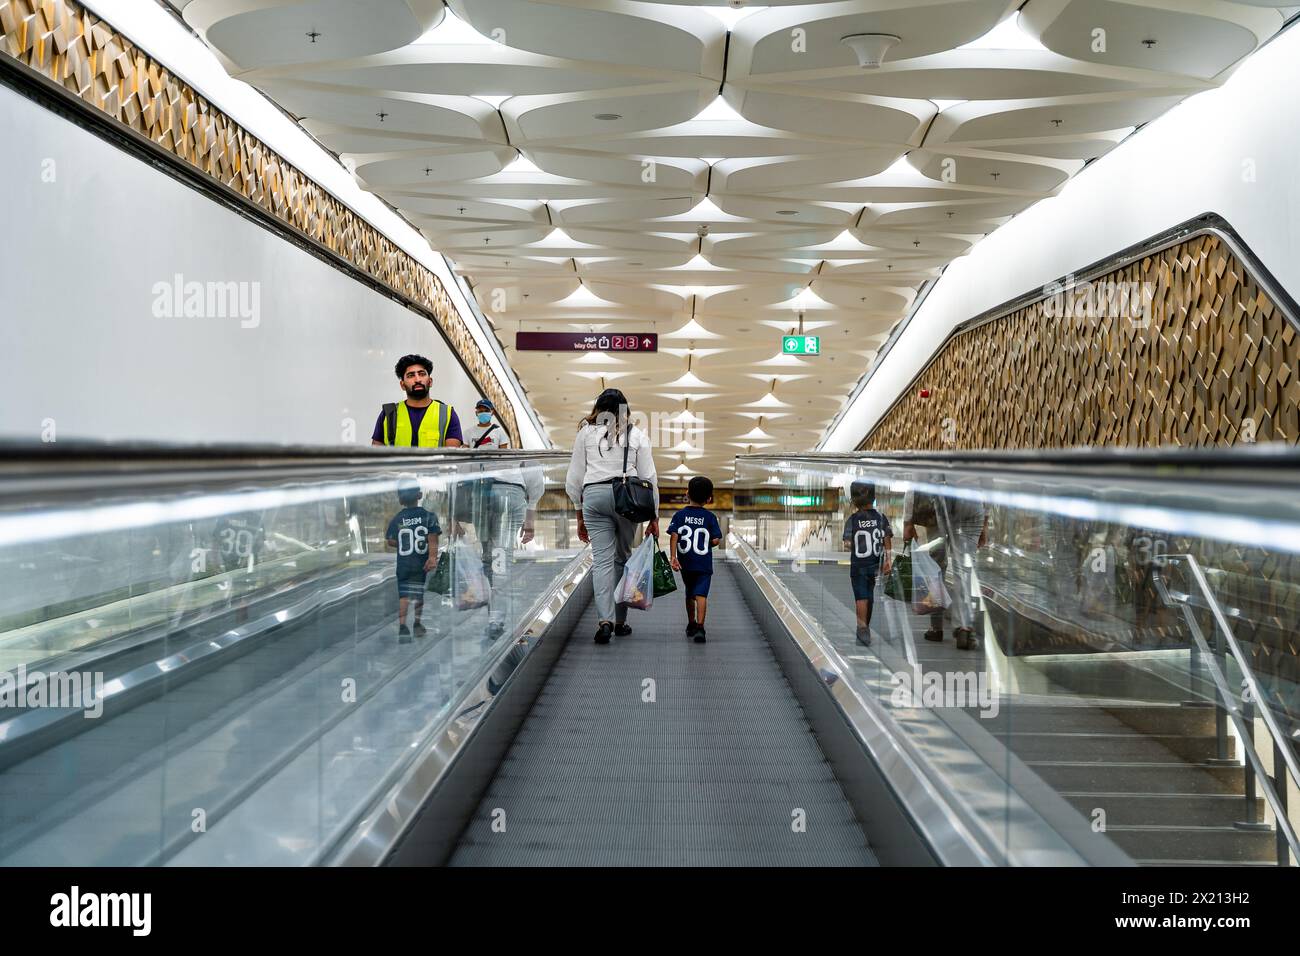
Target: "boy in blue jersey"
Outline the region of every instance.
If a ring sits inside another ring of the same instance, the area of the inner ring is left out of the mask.
[[[399,487],[398,498],[402,508],[390,521],[385,537],[388,547],[397,551],[396,580],[399,598],[398,624],[399,644],[411,643],[413,630],[407,628],[405,621],[409,604],[413,603],[413,628],[415,637],[425,637],[427,632],[420,619],[422,611],[427,572],[436,568],[440,530],[436,515],[418,506],[423,494],[417,484],[405,484]]]
[[[857,622],[856,640],[865,646],[870,646],[871,640],[869,627],[874,603],[874,593],[877,572],[890,573],[892,557],[892,529],[886,517],[873,507],[875,498],[875,486],[869,482],[853,481],[850,487],[850,494],[855,510],[848,517],[842,535],[843,549],[851,551],[850,576],[854,596]]]
[[[671,544],[671,567],[682,574],[688,623],[685,633],[697,643],[704,643],[706,639],[704,624],[707,608],[707,602],[713,567],[711,550],[721,542],[721,529],[717,517],[704,506],[712,502],[713,485],[710,479],[698,475],[688,483],[689,506],[678,511],[672,518],[668,528]]]

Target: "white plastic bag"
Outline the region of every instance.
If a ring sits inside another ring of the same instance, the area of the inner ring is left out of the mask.
[[[461,610],[468,610],[486,606],[488,602],[490,585],[482,568],[482,557],[462,538],[458,538],[452,545],[453,558],[451,587],[456,609]]]
[[[647,610],[652,606],[653,599],[654,537],[647,536],[628,558],[623,575],[616,589],[615,596],[615,603],[624,603],[629,607]]]
[[[918,614],[928,614],[947,607],[950,603],[950,598],[943,581],[943,571],[935,560],[924,549],[912,549],[912,604],[914,612]]]

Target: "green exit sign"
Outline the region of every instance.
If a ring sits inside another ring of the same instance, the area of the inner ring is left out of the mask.
[[[820,354],[820,341],[818,336],[790,335],[792,336],[783,336],[783,354],[802,354],[809,355]]]

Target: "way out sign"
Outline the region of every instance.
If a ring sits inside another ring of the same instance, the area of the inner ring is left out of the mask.
[[[820,341],[818,336],[791,335],[783,337],[782,351],[786,354],[794,354],[811,355],[820,354]]]
[[[516,348],[521,351],[634,351],[657,352],[657,333],[576,333],[524,332],[516,332]]]

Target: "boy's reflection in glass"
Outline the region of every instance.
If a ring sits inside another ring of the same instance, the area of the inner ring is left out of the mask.
[[[243,576],[236,574],[242,569],[249,575],[260,562],[266,547],[266,538],[263,513],[257,512],[245,512],[220,517],[216,523],[213,533],[213,548],[217,554],[218,568],[230,577],[223,584],[229,605],[237,605],[236,623],[243,623],[248,617],[248,607],[244,596],[248,583],[237,580]]]

